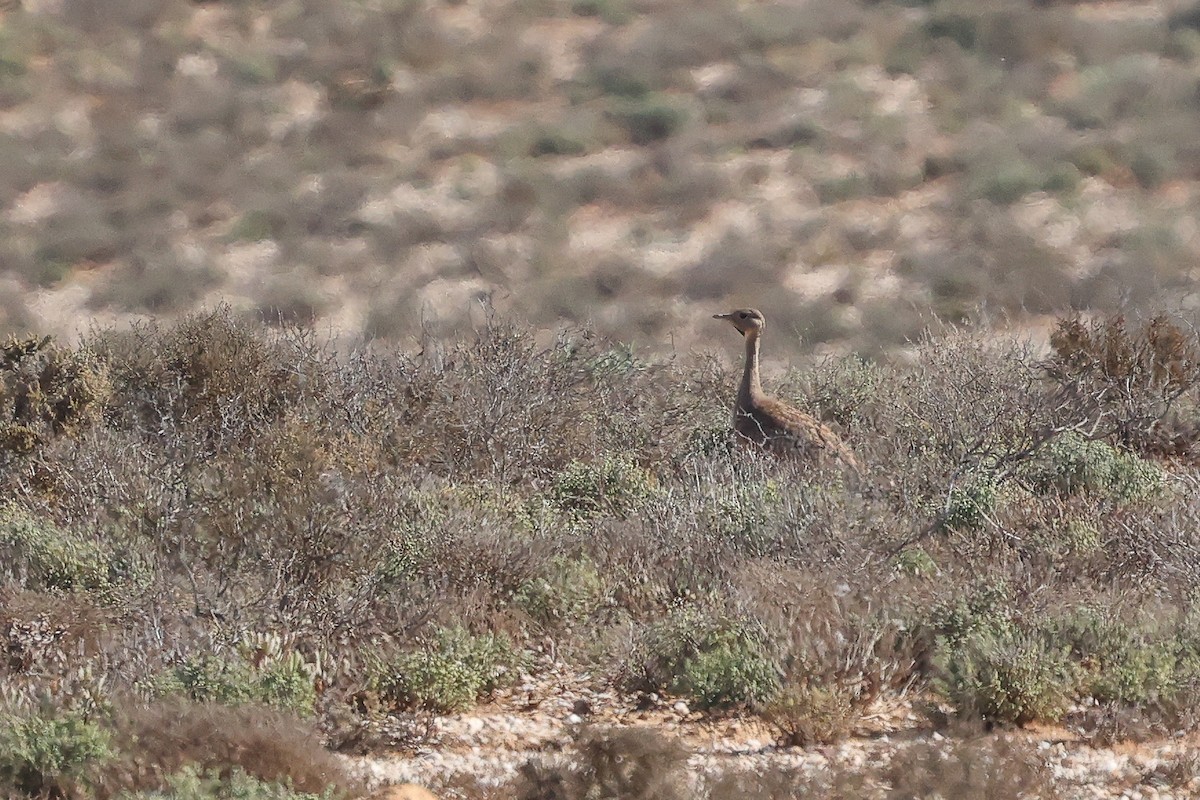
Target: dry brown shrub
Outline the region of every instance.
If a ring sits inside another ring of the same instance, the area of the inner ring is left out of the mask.
[[[272,710],[254,706],[229,707],[213,704],[203,705],[174,702],[160,702],[148,707],[131,705],[121,709],[114,718],[114,744],[121,754],[114,762],[102,768],[97,782],[99,798],[112,798],[125,791],[164,789],[165,779],[185,766],[193,765],[201,771],[225,772],[236,767],[264,781],[289,782],[298,791],[320,794],[332,786],[339,794],[354,796],[366,794],[357,778],[351,776],[342,760],[325,749],[312,729],[300,720]]]
[[[512,788],[513,796],[519,800],[682,800],[691,796],[685,771],[687,752],[681,744],[647,728],[604,729],[587,727],[578,735],[566,760],[550,764],[529,761],[521,769],[521,774]]]
[[[1063,318],[1050,339],[1053,353],[1045,368],[1060,391],[1097,435],[1112,435],[1121,443],[1141,453],[1195,460],[1198,429],[1193,419],[1198,401],[1197,388],[1200,383],[1200,346],[1195,332],[1178,320],[1161,315],[1133,325],[1121,316],[1085,321],[1079,317]]]
[[[1055,785],[1051,769],[1031,743],[1015,738],[998,735],[915,743],[897,753],[883,772],[890,789],[886,796],[890,800],[903,800],[933,796],[952,797],[985,797],[996,800],[1050,800],[1061,796]]]

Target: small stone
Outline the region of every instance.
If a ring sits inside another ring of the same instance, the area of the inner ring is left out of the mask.
[[[582,698],[575,701],[572,708],[573,714],[583,717],[590,716],[593,712],[592,705],[585,699]]]
[[[582,723],[583,719],[580,715],[575,713],[570,713],[566,718],[566,722],[571,725],[578,725]]]
[[[673,710],[680,715],[686,715],[690,713],[690,710],[687,704],[682,700],[678,700],[673,706]]]

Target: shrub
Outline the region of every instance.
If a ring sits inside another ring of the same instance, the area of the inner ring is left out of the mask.
[[[87,350],[74,351],[56,346],[50,337],[20,339],[10,338],[0,347],[0,459],[6,452],[24,456],[58,435],[97,421],[111,391],[107,373],[100,361]]]
[[[519,587],[514,597],[514,602],[534,619],[545,625],[570,625],[584,620],[603,605],[606,595],[605,582],[593,561],[585,556],[573,559],[557,556],[546,567],[542,574],[528,580]]]
[[[0,786],[32,796],[65,796],[73,783],[86,777],[90,770],[112,757],[109,734],[97,724],[75,714],[16,716],[9,713],[0,713]]]
[[[671,137],[681,130],[688,118],[687,112],[676,103],[662,96],[654,94],[648,94],[642,97],[631,98],[613,101],[608,116],[624,129],[631,142],[636,145],[648,145]]]
[[[603,513],[623,518],[655,494],[654,476],[625,457],[607,456],[598,463],[572,462],[555,478],[550,492],[555,506],[579,517],[587,517]]]
[[[1069,495],[1082,491],[1093,492],[1120,502],[1135,502],[1152,498],[1162,494],[1165,486],[1165,477],[1161,467],[1103,442],[1087,439],[1077,432],[1068,432],[1050,442],[1027,466],[1025,476],[1037,491]]]
[[[6,575],[28,589],[59,591],[83,590],[101,592],[107,591],[120,576],[121,570],[115,559],[98,544],[36,518],[13,505],[0,505],[0,575]]]
[[[786,688],[763,709],[763,717],[780,732],[780,745],[805,747],[816,744],[830,744],[838,742],[849,736],[854,725],[862,714],[862,705],[853,694],[837,686],[799,686]]]
[[[978,718],[990,723],[1014,723],[1018,725],[1036,721],[1051,722],[1058,720],[1066,710],[1076,686],[1076,673],[1069,660],[1067,647],[1051,643],[1040,631],[1018,629],[998,633],[978,633],[942,649],[937,658],[938,673],[933,684],[937,693],[954,707],[960,716],[969,719]]]
[[[944,646],[955,648],[969,639],[979,636],[1007,636],[1013,632],[1013,602],[1010,594],[1004,584],[985,584],[964,596],[936,604],[929,614],[927,626],[932,635],[936,636]]]
[[[1159,631],[1140,632],[1119,621],[1106,618],[1091,610],[1084,609],[1050,621],[1046,626],[1047,635],[1051,640],[1069,648],[1073,659],[1080,665],[1080,693],[1102,703],[1126,703],[1143,704],[1171,694],[1174,687],[1178,641],[1154,641],[1162,636]]]
[[[338,795],[332,786],[318,794],[297,791],[285,782],[265,781],[248,774],[240,768],[216,771],[204,772],[193,766],[188,766],[167,778],[167,787],[157,790],[145,790],[119,795],[121,800],[330,800]]]
[[[1138,453],[1194,457],[1193,447],[1197,439],[1192,413],[1196,406],[1196,388],[1200,381],[1200,348],[1195,335],[1167,316],[1158,316],[1133,327],[1121,315],[1087,322],[1077,317],[1061,319],[1051,337],[1052,355],[1043,366],[1076,421],[1082,421],[1097,439],[1112,435],[1117,443]]]
[[[373,682],[384,699],[400,708],[421,708],[444,712],[459,711],[467,708],[498,687],[512,680],[521,658],[507,637],[499,634],[473,635],[461,627],[438,629],[433,639],[424,649],[402,654],[377,668]]]
[[[951,530],[968,531],[980,530],[985,526],[997,506],[999,491],[995,481],[986,476],[976,476],[970,478],[962,484],[951,487],[939,512],[939,520],[942,526]]]
[[[776,667],[767,655],[764,643],[746,627],[727,620],[721,620],[687,607],[650,627],[630,658],[624,677],[625,685],[650,691],[664,691],[687,698],[701,709],[751,705],[767,701],[779,691],[779,680]]]
[[[769,552],[776,535],[779,521],[785,509],[779,484],[774,480],[744,480],[732,486],[718,485],[711,487],[714,496],[707,498],[701,510],[702,519],[707,529],[722,540],[727,541],[740,552],[749,555],[761,555]]]
[[[157,678],[154,683],[155,692],[160,696],[181,695],[200,703],[212,702],[230,705],[245,703],[261,703],[305,714],[312,713],[316,698],[313,678],[298,654],[292,653],[260,668],[254,668],[238,659],[226,659],[211,654],[193,657]]]

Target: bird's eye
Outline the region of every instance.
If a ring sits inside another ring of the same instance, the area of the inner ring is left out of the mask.
[[[747,318],[747,314],[743,312],[739,312],[739,316],[742,320]]]

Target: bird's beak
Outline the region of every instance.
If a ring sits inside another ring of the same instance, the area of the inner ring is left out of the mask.
[[[728,319],[731,315],[727,313],[725,314],[714,314],[712,319]]]

